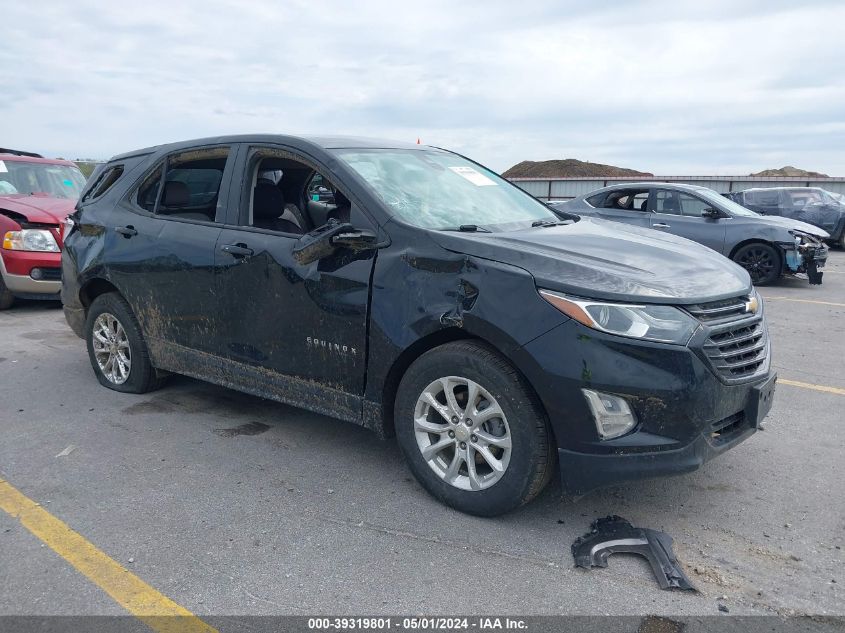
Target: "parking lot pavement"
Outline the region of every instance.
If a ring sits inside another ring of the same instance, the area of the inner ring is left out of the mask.
[[[83,342],[72,335],[56,306],[28,302],[0,314],[0,477],[162,594],[196,614],[404,614],[409,613],[516,614],[717,614],[720,597],[733,614],[845,614],[843,551],[845,543],[843,406],[845,402],[845,253],[833,250],[822,287],[792,280],[764,290],[780,383],[766,430],[691,475],[614,487],[574,501],[563,499],[556,484],[528,507],[497,519],[482,519],[459,514],[432,500],[409,475],[394,441],[381,442],[362,428],[189,379],[174,377],[163,390],[142,396],[124,395],[101,388],[91,372]],[[0,513],[0,614],[122,613],[122,607],[7,513]],[[659,591],[644,558],[613,555],[607,569],[574,570],[569,545],[598,517],[618,513],[639,526],[664,530],[674,537],[676,551],[699,594]]]

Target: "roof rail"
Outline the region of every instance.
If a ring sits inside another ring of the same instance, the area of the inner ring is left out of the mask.
[[[4,148],[0,148],[0,154],[7,154],[37,158],[43,158],[43,156],[37,153],[29,152],[18,150]]]

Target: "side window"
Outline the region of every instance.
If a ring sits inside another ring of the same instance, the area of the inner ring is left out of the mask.
[[[655,212],[665,214],[681,215],[680,200],[677,192],[668,190],[660,189],[656,191],[655,200]]]
[[[333,192],[331,183],[318,172],[315,172],[307,187],[307,192],[309,201],[328,202],[333,204]]]
[[[636,210],[642,211],[644,212],[648,210],[648,205],[649,191],[639,193],[634,196],[633,204],[633,208]]]
[[[149,212],[154,212],[158,197],[158,193],[161,185],[161,176],[162,168],[160,165],[145,179],[138,191],[137,196],[137,205]]]
[[[357,217],[361,228],[371,226],[360,211],[353,205],[345,194],[309,160],[281,148],[254,148],[249,164],[246,182],[251,183],[251,191],[244,191],[243,204],[248,204],[248,213],[242,212],[241,223],[247,226],[296,235],[307,233],[333,220],[345,223]]]
[[[143,182],[138,191],[136,201],[141,208],[158,215],[210,222],[216,221],[217,203],[222,179],[229,153],[229,147],[217,147],[205,149],[192,150],[168,156],[163,165],[159,165]]]
[[[648,190],[638,189],[623,189],[609,192],[599,206],[602,208],[631,211],[647,211],[647,205],[642,204],[648,200]]]
[[[703,210],[707,208],[712,208],[712,204],[696,197],[685,193],[680,193],[679,195],[681,211],[682,215],[692,217],[702,217]]]
[[[745,201],[754,205],[768,207],[778,207],[780,200],[780,190],[759,190],[755,191],[745,191]]]

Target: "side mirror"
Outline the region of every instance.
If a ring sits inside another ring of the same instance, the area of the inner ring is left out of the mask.
[[[379,247],[376,234],[367,230],[355,229],[350,223],[341,223],[333,219],[326,224],[300,237],[293,248],[292,255],[299,264],[306,265],[331,255],[339,248],[345,248],[357,252]]]
[[[301,265],[306,265],[333,254],[336,248],[331,239],[336,235],[355,230],[349,223],[343,224],[335,220],[331,220],[326,224],[311,231],[301,236],[297,241],[292,251],[293,258]]]
[[[701,215],[706,218],[717,219],[723,217],[723,213],[716,209],[711,207],[712,208],[706,208],[702,210]]]
[[[336,234],[330,239],[333,246],[340,248],[346,248],[358,252],[375,248],[377,243],[377,238],[376,234],[368,230],[354,229]]]

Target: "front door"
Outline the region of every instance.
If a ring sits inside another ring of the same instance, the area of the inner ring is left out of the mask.
[[[270,148],[249,148],[242,161],[243,181],[237,225],[223,228],[216,254],[216,285],[221,319],[225,324],[218,333],[221,341],[220,353],[234,365],[243,367],[244,377],[265,371],[271,391],[280,400],[342,417],[358,418],[364,386],[370,282],[376,250],[354,254],[345,250],[303,266],[294,259],[293,250],[302,235],[328,219],[310,215],[306,188],[316,171],[314,163],[294,159],[289,151]],[[353,202],[347,207],[336,206],[327,214],[358,228],[373,230],[374,226]],[[341,202],[341,195],[331,197]]]
[[[712,208],[712,203],[685,192],[665,189],[655,189],[650,203],[654,212],[650,214],[651,228],[689,239],[709,247],[721,253],[725,250],[726,224],[731,219],[703,217],[702,212],[708,208]]]

